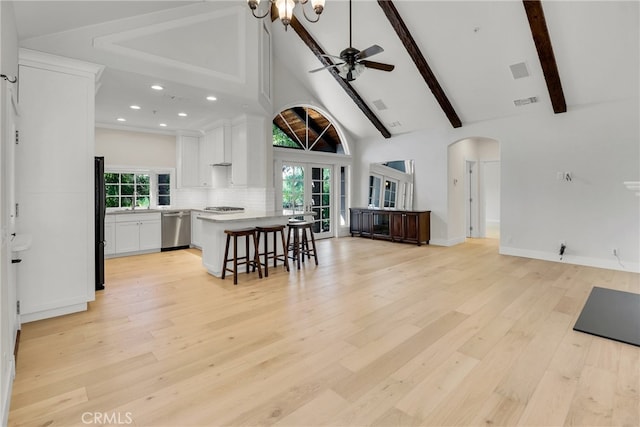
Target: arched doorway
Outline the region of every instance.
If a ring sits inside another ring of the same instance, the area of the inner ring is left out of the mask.
[[[448,148],[448,223],[450,240],[458,243],[462,242],[467,238],[499,238],[500,232],[500,153],[499,142],[494,139],[483,137],[470,137],[452,143]]]
[[[289,215],[302,215],[307,212],[306,219],[314,221],[314,231],[317,239],[348,234],[349,185],[351,164],[348,147],[342,133],[328,114],[315,107],[307,105],[295,105],[280,111],[273,121],[274,171],[276,209],[281,208],[283,212]]]

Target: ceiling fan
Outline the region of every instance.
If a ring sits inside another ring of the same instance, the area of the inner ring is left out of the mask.
[[[396,67],[394,65],[386,64],[367,60],[365,59],[384,51],[384,49],[378,45],[373,45],[361,51],[352,46],[352,1],[349,0],[349,47],[343,50],[339,56],[329,55],[321,55],[327,57],[339,59],[343,62],[329,65],[309,71],[311,73],[334,67],[338,69],[340,76],[348,81],[352,81],[364,71],[364,68],[370,68],[390,72]]]

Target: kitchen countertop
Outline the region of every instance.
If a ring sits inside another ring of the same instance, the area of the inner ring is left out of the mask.
[[[205,211],[196,218],[206,221],[219,222],[246,221],[268,218],[287,218],[292,215],[284,214],[281,212],[254,212],[248,211],[237,213],[204,213]]]
[[[171,211],[173,210],[157,209],[137,209],[133,210],[123,209],[121,210],[108,211],[107,210],[106,215],[110,215],[131,214],[154,213],[159,213],[165,211]]]

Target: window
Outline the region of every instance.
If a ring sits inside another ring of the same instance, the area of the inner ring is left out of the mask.
[[[384,203],[384,207],[391,208],[396,208],[396,204],[397,182],[389,180],[385,180]]]
[[[106,195],[106,207],[111,209],[148,208],[171,205],[171,187],[173,171],[165,169],[129,169],[114,167],[106,170],[104,176]]]
[[[170,174],[166,173],[167,174],[157,174],[158,180],[158,195],[157,206],[168,206],[171,204],[170,187]]]
[[[120,173],[107,172],[105,175],[106,201],[106,207],[109,208],[149,207],[150,201],[150,178],[148,174]]]
[[[302,106],[297,106],[282,111],[274,118],[272,128],[273,142],[273,146],[309,151],[345,154],[343,145],[335,127],[323,114],[311,108]]]

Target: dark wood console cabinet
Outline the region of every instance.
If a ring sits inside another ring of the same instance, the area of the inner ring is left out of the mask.
[[[419,246],[423,243],[428,244],[430,239],[430,211],[406,211],[385,209],[350,208],[350,232],[352,236],[367,237],[377,239],[386,239],[396,242],[408,242],[415,243]]]

